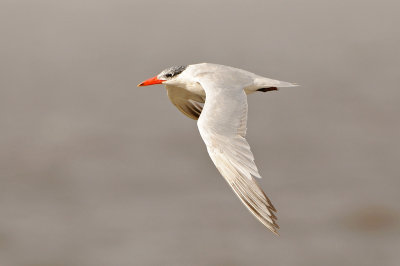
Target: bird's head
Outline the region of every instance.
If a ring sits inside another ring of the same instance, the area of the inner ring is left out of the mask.
[[[178,77],[180,73],[181,73],[185,70],[187,66],[173,66],[162,71],[161,73],[154,77],[146,80],[139,84],[138,83],[138,87],[141,86],[146,86],[158,84],[162,84],[167,82],[172,81]]]

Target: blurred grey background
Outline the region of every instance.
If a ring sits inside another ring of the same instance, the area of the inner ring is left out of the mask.
[[[400,120],[400,30],[399,1],[210,1],[58,1],[0,0],[0,266],[204,265],[227,266],[252,265],[400,265]],[[300,83],[301,87],[283,89],[278,92],[260,93],[249,97],[248,139],[263,177],[260,183],[278,210],[281,237],[276,237],[251,216],[219,174],[209,158],[194,121],[181,114],[169,101],[163,86],[136,88],[138,83],[157,74],[167,66],[211,62],[242,68],[267,77]]]

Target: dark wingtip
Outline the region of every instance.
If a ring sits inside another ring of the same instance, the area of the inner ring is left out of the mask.
[[[276,91],[279,89],[276,87],[269,87],[267,88],[261,88],[256,90],[258,91],[265,92],[272,91]]]

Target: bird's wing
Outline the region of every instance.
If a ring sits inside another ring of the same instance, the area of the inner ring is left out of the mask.
[[[268,228],[276,234],[279,227],[276,222],[276,217],[274,213],[276,210],[268,198],[252,176],[261,177],[254,162],[254,158],[249,145],[245,139],[247,120],[247,98],[242,86],[232,84],[227,87],[221,80],[210,75],[200,77],[198,81],[206,92],[206,101],[202,112],[198,122],[198,127],[201,135],[207,147],[208,152],[212,160],[221,174],[232,188],[236,194],[255,217]]]
[[[172,103],[184,114],[192,119],[197,120],[201,113],[203,108],[203,104],[205,100],[204,97],[197,95],[179,87],[170,85],[166,85],[167,93]]]

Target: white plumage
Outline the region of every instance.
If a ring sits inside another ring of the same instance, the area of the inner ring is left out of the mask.
[[[162,83],[166,85],[168,95],[172,103],[183,113],[194,120],[198,119],[198,126],[200,134],[206,145],[209,154],[216,167],[237,195],[254,216],[268,228],[276,234],[279,227],[276,222],[276,210],[266,195],[256,182],[253,177],[261,177],[254,162],[254,157],[245,138],[247,123],[247,112],[248,108],[246,95],[259,91],[275,90],[280,87],[288,87],[297,86],[296,84],[265,78],[244,70],[222,65],[203,63],[180,67],[174,67],[165,70],[155,77],[140,84],[142,86]]]

